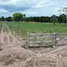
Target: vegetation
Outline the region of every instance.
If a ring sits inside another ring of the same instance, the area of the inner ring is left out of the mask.
[[[65,14],[61,14],[60,16],[53,15],[50,18],[49,16],[41,16],[41,17],[26,17],[26,15],[21,13],[15,13],[13,14],[13,17],[4,17],[4,16],[0,17],[0,20],[1,22],[0,22],[0,28],[2,25],[3,22],[6,22],[7,25],[8,25],[11,31],[15,31],[16,33],[23,35],[23,36],[27,36],[27,32],[32,32],[32,33],[40,33],[41,32],[42,33],[43,32],[43,33],[53,33],[53,32],[67,32],[66,21],[67,19]],[[17,22],[19,22],[18,24]],[[4,21],[2,22],[2,21]],[[65,23],[63,24],[63,23]],[[7,22],[6,21],[7,21]],[[65,25],[64,25],[65,24]],[[1,29],[1,28],[0,29]]]
[[[23,16],[22,13],[14,13],[13,16],[14,21],[19,21],[17,22],[22,21]]]
[[[60,16],[52,15],[51,17],[47,16],[34,17],[26,17],[26,15],[21,13],[15,13],[14,12],[13,17],[3,17],[5,16],[0,17],[0,21],[3,21],[12,22],[10,21],[14,22],[12,21],[20,22],[18,21],[23,22],[23,21],[28,22],[39,22],[44,23],[42,22],[47,23],[49,22],[50,23],[54,22],[53,23],[53,24],[58,23],[65,23],[65,27],[66,25],[66,21],[67,19],[65,14],[61,14]]]
[[[34,33],[47,33],[60,32],[60,33],[63,32],[67,32],[67,27],[65,25],[57,23],[55,25],[52,23],[41,23],[35,22],[37,23],[34,22],[30,23],[32,22],[26,23],[28,22],[21,22],[23,23],[19,22],[20,23],[14,22],[10,22],[8,23],[7,21],[6,23],[9,27],[11,31],[15,31],[18,35],[27,36],[27,32]],[[0,24],[0,28],[1,26],[3,22],[1,23]]]
[[[66,16],[67,15],[63,14],[59,16],[60,22],[61,23],[62,22],[63,24],[64,22],[66,27],[66,17]]]
[[[50,20],[52,20],[50,21],[55,23],[53,24],[58,23],[58,19],[57,16],[53,15],[52,15]],[[62,19],[63,19],[63,18],[62,17]]]

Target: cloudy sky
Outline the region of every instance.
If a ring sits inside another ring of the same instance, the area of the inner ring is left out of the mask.
[[[62,7],[66,7],[67,5],[67,0],[0,0],[0,16],[13,16],[11,15],[15,12],[19,12],[24,13],[28,16],[50,16],[54,14],[57,15],[59,14],[58,10],[64,8]]]

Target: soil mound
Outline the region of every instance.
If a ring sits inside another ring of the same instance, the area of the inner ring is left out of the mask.
[[[47,53],[46,53],[40,54],[42,53],[39,54],[35,53],[31,50],[26,49],[22,47],[24,44],[24,40],[21,38],[13,36],[10,31],[8,27],[7,26],[8,25],[4,25],[7,27],[6,28],[2,28],[0,35],[0,67],[67,67],[67,46],[64,46],[54,50]],[[7,28],[7,30],[5,29]]]

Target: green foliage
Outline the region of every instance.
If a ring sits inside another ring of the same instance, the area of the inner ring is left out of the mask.
[[[13,16],[14,20],[19,22],[20,21],[21,21],[23,17],[22,13],[14,13]]]
[[[5,21],[5,19],[3,15],[0,19],[0,21]]]
[[[8,17],[7,16],[6,21],[12,21],[12,17]]]
[[[65,14],[61,14],[60,17],[60,21],[62,22],[66,21],[66,15]]]
[[[50,21],[51,19],[51,22],[55,23],[53,24],[58,23],[58,19],[57,16],[53,15],[52,14]]]
[[[62,24],[60,24],[56,23],[55,25],[52,23],[36,23],[34,22],[30,23],[32,22],[27,23],[23,23],[19,22],[20,23],[12,22],[14,23],[10,22],[12,23],[7,23],[8,27],[9,25],[10,30],[14,31],[18,34],[23,36],[27,36],[27,32],[36,33],[47,33],[60,32],[67,32],[67,27]]]
[[[26,23],[27,22],[23,23],[25,22],[21,23],[23,22],[15,23],[17,22],[13,22],[7,23],[6,21],[6,23],[11,31],[13,32],[13,31],[17,33],[17,35],[21,35],[22,36],[27,37],[27,34],[28,32],[33,33],[52,33],[57,32],[62,33],[66,32],[67,34],[67,26],[64,26],[66,25],[56,23],[55,25],[52,23],[40,23],[36,22],[38,23],[33,22],[31,23],[32,22]],[[4,22],[0,22],[0,30],[2,27],[2,23]]]
[[[59,17],[60,24],[61,23],[65,23],[65,27],[66,25],[66,15],[65,14],[61,14]]]

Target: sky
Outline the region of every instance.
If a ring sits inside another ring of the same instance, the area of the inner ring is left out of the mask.
[[[6,16],[4,17],[12,16],[13,13],[17,12],[21,12],[22,14],[26,14],[26,16],[45,16],[58,15],[60,14],[58,10],[63,9],[61,8],[67,7],[67,0],[0,0],[0,16]]]

